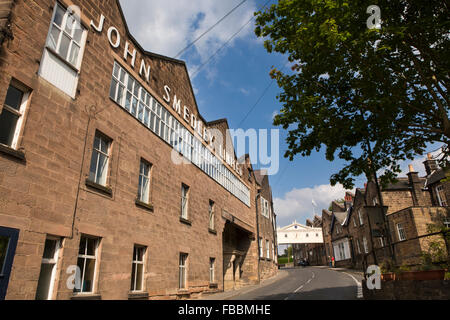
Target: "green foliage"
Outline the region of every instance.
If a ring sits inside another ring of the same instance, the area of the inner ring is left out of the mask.
[[[394,180],[400,171],[399,162],[406,159],[413,159],[415,155],[424,153],[427,144],[431,142],[442,142],[444,147],[440,162],[441,166],[447,167],[449,154],[450,130],[448,89],[450,84],[449,36],[450,23],[446,1],[401,0],[397,1],[376,0],[280,0],[269,8],[256,13],[256,35],[265,38],[264,45],[267,51],[287,54],[292,65],[292,72],[283,72],[274,68],[270,74],[277,82],[282,91],[278,98],[283,106],[279,114],[275,117],[274,124],[289,130],[287,141],[289,147],[284,156],[292,160],[297,155],[308,156],[324,147],[327,160],[332,161],[339,158],[345,161],[345,166],[329,178],[332,184],[341,183],[347,188],[353,188],[355,178],[363,174],[369,176],[375,170],[384,169],[382,184]],[[368,29],[366,22],[369,17],[365,10],[374,3],[381,8],[382,29]]]
[[[388,260],[384,260],[384,261],[380,263],[379,268],[380,266],[381,273],[387,273],[394,272],[394,266],[392,262],[393,261]]]

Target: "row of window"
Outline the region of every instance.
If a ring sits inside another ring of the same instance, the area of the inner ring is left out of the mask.
[[[81,235],[76,268],[68,271],[74,271],[75,277],[72,282],[74,293],[88,294],[96,292],[96,283],[98,278],[99,266],[99,254],[101,238],[85,235]],[[48,300],[52,299],[57,276],[56,277],[58,261],[61,256],[60,251],[62,244],[62,238],[48,236],[45,242],[44,250],[36,294],[36,300]],[[131,271],[130,292],[143,292],[146,290],[145,285],[145,275],[148,274],[146,262],[148,259],[148,247],[140,245],[134,245],[132,258],[130,263]],[[185,289],[187,286],[187,273],[188,253],[180,253],[179,258],[179,289]],[[210,283],[215,283],[216,279],[215,274],[215,269],[216,259],[212,257],[209,260],[209,279]]]
[[[195,165],[221,185],[240,200],[250,207],[250,189],[242,182],[225,166],[221,160],[217,157],[197,138],[164,107],[127,72],[115,61],[110,89],[110,98],[113,100],[142,123],[154,133],[168,143],[188,160]]]
[[[94,141],[89,176],[89,180],[95,183],[106,187],[107,183],[107,175],[110,155],[111,153],[111,139],[107,137],[99,132],[96,132]],[[138,190],[137,198],[139,202],[150,205],[150,176],[152,165],[148,162],[142,159],[141,159],[139,171]],[[185,184],[181,184],[181,210],[180,216],[185,220],[189,220],[188,212],[190,187]],[[209,230],[215,230],[215,202],[209,199]]]

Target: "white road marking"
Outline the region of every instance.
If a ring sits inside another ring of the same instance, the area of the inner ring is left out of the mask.
[[[312,278],[310,278],[307,282],[303,284],[299,287],[291,294],[284,299],[284,300],[288,300],[291,296],[297,293],[301,290],[302,290],[305,285],[310,283],[315,277],[315,273],[313,271],[312,274]]]
[[[361,282],[360,282],[352,275],[346,272],[342,272],[344,273],[351,277],[356,283],[357,287],[357,299],[362,299],[363,297],[363,292]]]

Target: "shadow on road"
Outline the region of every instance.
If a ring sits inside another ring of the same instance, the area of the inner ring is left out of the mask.
[[[253,298],[250,300],[285,300],[287,296],[289,300],[356,300],[356,292],[355,286],[346,286],[344,287],[336,287],[326,288],[314,289],[307,291],[300,291],[297,293],[293,293],[289,296],[285,294],[261,295]],[[238,297],[232,300],[249,300],[244,296],[242,297]]]

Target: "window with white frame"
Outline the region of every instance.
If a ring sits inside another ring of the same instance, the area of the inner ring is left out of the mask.
[[[270,259],[270,241],[268,240],[265,241],[266,243],[265,242],[266,246],[266,258],[269,259]]]
[[[364,251],[366,254],[370,251],[368,249],[368,245],[366,237],[363,237],[363,243]]]
[[[270,217],[269,204],[269,203],[265,198],[261,197],[261,213],[264,217],[268,218]]]
[[[436,193],[438,200],[440,206],[448,206],[448,205],[445,194],[444,189],[442,185],[440,185],[436,187]]]
[[[41,268],[36,293],[36,300],[51,300],[53,295],[54,288],[57,269],[57,265],[59,252],[61,245],[61,239],[56,237],[48,236],[45,241],[44,250],[41,264]]]
[[[96,183],[100,185],[106,186],[108,171],[109,156],[109,152],[111,141],[110,139],[98,132],[97,131],[95,135],[89,175],[89,180]]]
[[[23,122],[25,112],[28,101],[29,91],[20,86],[14,84],[10,84],[7,91],[5,100],[0,115],[0,143],[15,149],[18,147],[18,141]]]
[[[96,273],[96,267],[98,256],[98,251],[100,240],[100,238],[87,236],[83,235],[80,240],[80,245],[79,249],[77,265],[80,271],[80,280],[81,288],[74,287],[74,292],[81,293],[93,293],[95,289]]]
[[[399,223],[398,222],[397,227],[398,237],[399,241],[403,241],[406,240],[406,235],[405,230],[403,224]]]
[[[181,216],[182,218],[187,220],[188,218],[188,210],[189,192],[189,188],[187,185],[183,184],[182,183],[181,190]]]
[[[260,237],[259,240],[259,254],[261,258],[264,256],[263,253],[263,238]]]
[[[214,283],[215,281],[215,258],[210,258],[209,267],[210,283]]]
[[[209,229],[211,230],[215,230],[215,214],[214,209],[215,205],[213,201],[211,199],[209,202]]]
[[[365,223],[364,222],[362,212],[360,208],[358,211],[359,222],[361,226]]]
[[[184,289],[186,288],[187,276],[187,261],[188,255],[184,253],[180,253],[179,262],[179,287],[180,289]]]
[[[57,2],[54,9],[51,23],[47,38],[46,45],[40,65],[39,75],[73,98],[74,98],[83,54],[87,36],[87,30],[80,22],[80,17],[74,12],[65,8]]]
[[[135,245],[133,251],[132,265],[131,282],[131,292],[141,291],[145,290],[144,289],[144,279],[145,265],[145,261],[146,247],[144,246]]]
[[[150,192],[150,175],[151,165],[147,162],[141,159],[140,164],[139,182],[138,191],[138,200],[144,203],[149,204],[150,200],[149,198]]]

